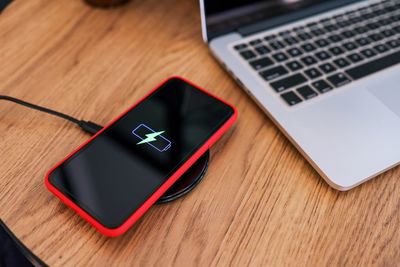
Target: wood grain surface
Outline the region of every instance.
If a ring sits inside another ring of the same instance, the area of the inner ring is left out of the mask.
[[[331,189],[293,147],[266,116],[217,64],[202,41],[197,0],[135,0],[124,7],[106,10],[90,8],[78,0],[32,0],[26,1],[16,0],[0,16],[0,93],[14,96],[82,118],[105,124],[131,105],[166,77],[176,74],[187,78],[237,106],[240,113],[236,127],[213,148],[211,165],[204,181],[189,196],[170,204],[155,206],[125,235],[112,239],[104,237],[47,191],[44,185],[44,176],[47,170],[89,137],[74,126],[60,119],[5,102],[0,102],[0,216],[26,245],[51,266],[309,266],[400,266],[400,188],[399,184],[400,168],[394,169],[365,184],[345,193]]]

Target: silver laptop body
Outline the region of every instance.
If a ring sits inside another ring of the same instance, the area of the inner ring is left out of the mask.
[[[326,181],[337,190],[348,190],[399,164],[400,160],[400,44],[400,1],[309,0],[200,0],[203,36],[213,55],[265,112]]]

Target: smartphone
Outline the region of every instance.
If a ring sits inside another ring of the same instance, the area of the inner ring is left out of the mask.
[[[136,104],[130,108],[60,162],[47,173],[45,182],[48,189],[103,234],[111,237],[123,234],[148,210],[179,177],[229,129],[237,118],[237,112],[234,107],[182,78],[172,77],[164,82]]]

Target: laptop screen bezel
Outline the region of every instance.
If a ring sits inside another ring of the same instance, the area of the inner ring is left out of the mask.
[[[206,4],[205,0],[199,0],[200,4],[201,17],[202,33],[203,39],[206,43],[217,37],[234,32],[237,32],[244,36],[281,25],[297,20],[328,11],[342,6],[347,5],[358,2],[365,1],[363,0],[330,0],[316,5],[301,9],[299,11],[293,12],[287,15],[284,15],[261,21],[255,21],[235,28],[231,28],[226,25],[225,21],[221,21],[218,25],[220,29],[219,31],[212,31],[207,24]],[[231,17],[226,19],[232,19]]]

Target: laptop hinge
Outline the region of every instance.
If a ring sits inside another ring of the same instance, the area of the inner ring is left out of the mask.
[[[305,18],[328,11],[342,6],[357,2],[360,2],[360,0],[334,0],[336,1],[331,1],[314,6],[292,13],[284,15],[274,18],[265,20],[245,26],[241,27],[240,26],[237,30],[241,35],[246,36],[262,31],[268,30],[291,22]]]

